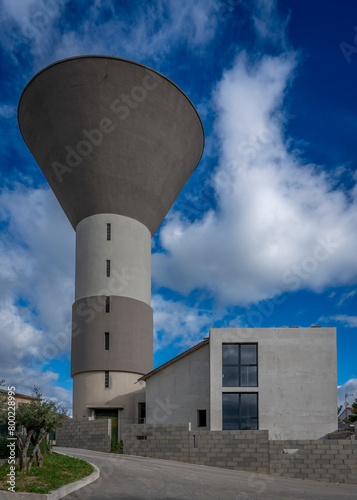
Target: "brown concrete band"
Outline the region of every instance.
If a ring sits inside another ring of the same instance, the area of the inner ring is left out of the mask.
[[[72,338],[71,377],[81,372],[94,371],[123,371],[144,374],[152,370],[153,364],[153,313],[152,308],[143,302],[131,298],[116,296],[110,296],[110,313],[106,312],[106,297],[102,296],[84,298],[75,302],[72,307],[72,317],[73,321]],[[109,332],[109,349],[105,349],[105,332]]]

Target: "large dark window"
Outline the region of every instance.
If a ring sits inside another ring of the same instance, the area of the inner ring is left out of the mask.
[[[106,297],[105,306],[105,312],[108,313],[110,312],[110,297]]]
[[[105,332],[105,350],[109,350],[109,332]]]
[[[258,429],[258,393],[223,393],[222,408],[222,430],[241,430]]]
[[[106,260],[106,276],[109,277],[110,277],[110,260]]]
[[[257,344],[222,344],[222,354],[223,378],[222,385],[225,387],[255,387],[258,385],[257,372]]]
[[[105,388],[109,388],[109,371],[105,371]]]
[[[111,239],[111,223],[107,223],[107,241],[110,241]]]

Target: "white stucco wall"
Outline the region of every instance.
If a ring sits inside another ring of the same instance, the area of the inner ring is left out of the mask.
[[[210,329],[210,377],[211,391],[210,406],[211,430],[222,430],[222,392],[258,392],[259,430],[269,430],[269,439],[317,439],[337,429],[337,380],[336,357],[336,329],[331,327],[322,328],[269,328],[235,329]],[[258,343],[258,387],[222,387],[222,343]]]
[[[114,214],[97,214],[83,219],[76,227],[76,265],[75,288],[75,301],[87,297],[102,295],[113,295],[133,298],[144,302],[150,305],[151,299],[151,234],[145,226],[132,218]],[[111,260],[111,277],[106,276],[106,260]],[[111,223],[111,241],[106,240],[107,223]]]
[[[169,366],[146,380],[146,407],[147,423],[182,423],[191,422],[191,426],[192,430],[197,429],[197,410],[206,410],[207,420],[207,427],[201,429],[209,429],[209,345],[204,345],[203,347]]]

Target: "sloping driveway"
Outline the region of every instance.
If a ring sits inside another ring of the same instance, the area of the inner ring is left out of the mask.
[[[78,499],[95,500],[119,499],[134,500],[223,500],[302,499],[306,500],[351,499],[355,500],[357,496],[357,485],[336,484],[295,479],[290,479],[272,476],[183,463],[149,458],[120,455],[68,448],[57,448],[62,452],[91,462],[97,465],[101,471],[101,477],[93,483],[65,497],[66,500],[74,500]]]

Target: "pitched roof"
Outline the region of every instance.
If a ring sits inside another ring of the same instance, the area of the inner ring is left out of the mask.
[[[34,399],[39,399],[33,396],[27,395],[26,395],[18,393],[15,393],[15,398],[18,397],[26,398],[31,400]],[[1,389],[0,388],[0,392],[5,393],[7,394],[8,392],[7,390]]]
[[[204,346],[209,344],[209,339],[207,338],[198,344],[185,351],[179,355],[175,357],[138,379],[138,381],[142,381],[141,380],[145,381],[154,375],[180,360],[196,351]]]

